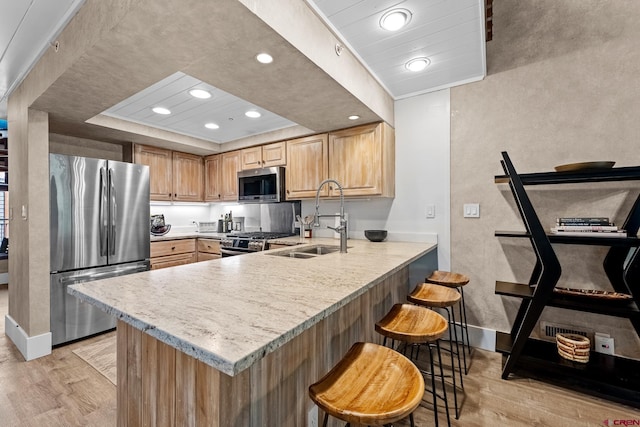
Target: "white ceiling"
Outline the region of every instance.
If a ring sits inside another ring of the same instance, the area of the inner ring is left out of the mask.
[[[305,0],[315,12],[362,62],[395,99],[399,99],[472,81],[482,79],[486,72],[484,41],[484,0]],[[225,142],[295,125],[293,122],[250,104],[195,78],[182,73],[176,73],[107,109],[103,114],[215,142]],[[6,99],[81,6],[85,0],[0,0],[0,118],[6,117]],[[394,33],[381,29],[378,23],[381,15],[393,7],[407,8],[412,12],[412,19],[408,26]],[[409,72],[404,66],[406,61],[417,56],[427,56],[432,64],[420,73]],[[187,89],[195,86],[207,87],[215,96],[207,101],[193,99],[187,93]],[[148,111],[160,102],[175,112],[170,116],[159,116]],[[259,109],[264,117],[250,121],[243,115],[246,108]],[[211,121],[220,125],[220,129],[214,131],[204,128],[203,123]]]
[[[254,135],[273,131],[296,125],[295,123],[205,83],[181,72],[177,72],[101,113],[105,115],[187,135],[214,142],[223,143]],[[211,93],[212,97],[208,99],[193,98],[188,92],[192,89],[202,89]],[[172,111],[170,115],[155,114],[151,109],[157,106],[166,108]],[[261,118],[248,118],[244,113],[250,110],[261,112]],[[205,129],[205,123],[216,123],[220,129]]]

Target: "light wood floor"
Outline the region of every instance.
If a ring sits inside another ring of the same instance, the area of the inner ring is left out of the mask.
[[[116,387],[102,375],[71,351],[101,338],[95,338],[56,349],[48,356],[27,363],[4,333],[4,316],[7,312],[7,285],[0,285],[0,426],[116,426]],[[452,419],[452,426],[461,427],[488,426],[522,427],[537,426],[604,426],[604,420],[640,420],[640,411],[566,390],[528,379],[511,379],[507,381],[500,380],[501,362],[500,355],[490,352],[475,350],[469,375],[464,378],[465,384],[461,416],[459,420]],[[420,426],[433,426],[433,413],[427,404],[415,411],[416,423]],[[447,425],[443,414],[440,418],[441,426]]]

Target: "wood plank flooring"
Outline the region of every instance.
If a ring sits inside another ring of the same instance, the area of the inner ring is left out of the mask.
[[[116,387],[95,369],[74,354],[73,350],[103,338],[99,337],[55,349],[51,355],[26,363],[12,342],[4,335],[4,317],[7,312],[7,285],[0,285],[0,426],[115,426],[117,421],[116,408]],[[464,377],[465,385],[460,420],[452,419],[452,426],[459,427],[494,426],[524,427],[535,426],[603,426],[605,420],[636,420],[640,424],[640,411],[529,379],[512,379],[506,382],[500,379],[501,359],[498,353],[475,350],[469,375]],[[418,408],[415,414],[417,426],[433,426],[433,413],[429,407],[429,395],[424,405]],[[443,413],[440,418],[441,425],[447,425]],[[403,421],[397,425],[409,425]],[[449,395],[451,406],[454,399]]]

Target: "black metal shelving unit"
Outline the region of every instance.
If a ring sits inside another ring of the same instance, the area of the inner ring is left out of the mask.
[[[546,233],[541,224],[525,190],[524,185],[576,183],[587,183],[609,181],[640,180],[640,167],[627,167],[593,171],[536,173],[518,175],[507,153],[503,152],[501,162],[505,175],[495,177],[495,183],[508,183],[517,205],[525,227],[526,231],[498,231],[494,234],[499,237],[529,238],[536,256],[536,262],[528,284],[524,284],[496,281],[495,294],[521,298],[522,301],[510,333],[498,333],[496,339],[496,350],[503,353],[503,379],[507,379],[512,372],[553,382],[574,389],[640,408],[640,361],[596,353],[592,353],[590,361],[586,364],[567,361],[558,355],[554,344],[532,339],[530,335],[544,308],[548,306],[626,318],[630,320],[636,332],[640,337],[640,240],[636,237],[619,238],[584,236],[561,236]],[[603,263],[604,269],[615,291],[631,295],[632,299],[624,301],[612,301],[559,294],[553,291],[563,271],[551,243],[560,244],[593,245],[610,247]],[[636,236],[640,227],[640,194],[634,204],[623,226],[629,236]]]

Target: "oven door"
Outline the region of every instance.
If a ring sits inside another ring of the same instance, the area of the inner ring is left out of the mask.
[[[227,257],[246,254],[249,253],[254,252],[244,248],[233,248],[221,247],[220,249],[222,258]]]

